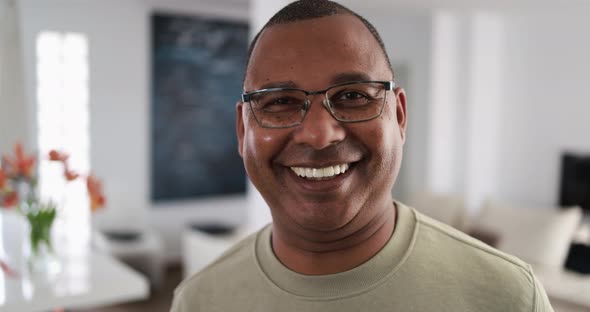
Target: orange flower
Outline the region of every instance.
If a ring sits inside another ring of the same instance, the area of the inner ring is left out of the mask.
[[[90,199],[91,205],[91,211],[94,212],[103,207],[104,207],[106,200],[103,193],[102,189],[102,185],[100,181],[92,175],[87,176],[87,187]]]
[[[105,197],[102,195],[100,195],[96,197],[91,197],[91,211],[94,212],[98,211],[98,210],[103,208],[106,202]]]
[[[15,158],[7,157],[3,157],[3,162],[7,163],[8,169],[8,176],[13,177],[24,176],[22,177],[31,178],[33,173],[33,172],[36,161],[34,156],[29,156],[25,155],[22,145],[18,142],[15,146]]]
[[[74,171],[69,170],[67,167],[66,167],[64,171],[64,175],[67,181],[72,181],[78,178],[79,176],[79,174]]]
[[[9,277],[16,278],[18,275],[13,269],[8,266],[8,264],[1,260],[0,261],[0,269]]]
[[[2,206],[3,206],[8,208],[16,206],[19,200],[18,195],[16,192],[13,191],[6,194],[3,199]]]
[[[68,154],[55,150],[51,150],[48,154],[50,162],[51,161],[53,161],[62,162],[62,163],[64,167],[64,176],[68,182],[77,179],[80,175],[74,171],[70,170],[68,164],[67,159],[68,161],[69,156]]]
[[[0,190],[4,189],[6,186],[6,175],[3,169],[1,167],[0,170]]]
[[[68,163],[64,160],[63,162],[64,168],[64,176],[68,182],[72,181],[78,178],[79,176],[79,174],[78,173],[74,171],[69,169]]]
[[[50,161],[56,161],[65,162],[69,157],[69,155],[55,150],[51,150],[49,153],[49,157]]]

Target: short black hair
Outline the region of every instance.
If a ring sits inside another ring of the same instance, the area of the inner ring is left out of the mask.
[[[382,39],[375,27],[363,17],[344,6],[335,2],[328,0],[299,0],[289,4],[276,13],[262,28],[256,35],[250,44],[248,51],[244,76],[244,82],[246,76],[253,50],[262,32],[266,29],[275,25],[285,24],[324,17],[339,15],[352,15],[361,21],[367,28],[377,41],[386,59],[390,69],[393,75],[393,68],[388,54]]]

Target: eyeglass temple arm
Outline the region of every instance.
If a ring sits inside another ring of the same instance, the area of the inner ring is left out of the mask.
[[[383,83],[385,88],[385,90],[390,91],[394,90],[395,86],[395,82],[393,81],[387,81]]]

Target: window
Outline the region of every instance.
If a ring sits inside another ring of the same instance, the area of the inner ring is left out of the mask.
[[[37,108],[38,150],[40,154],[39,175],[39,187],[40,195],[43,200],[51,200],[57,204],[59,212],[54,228],[58,239],[68,240],[65,246],[81,246],[89,241],[89,203],[85,183],[82,179],[67,183],[63,177],[63,170],[60,164],[49,162],[46,158],[47,153],[53,148],[70,154],[69,163],[71,168],[85,175],[90,168],[89,123],[89,84],[88,41],[85,35],[78,33],[47,32],[38,34],[36,45],[37,65]],[[63,242],[56,242],[56,246],[64,245]]]

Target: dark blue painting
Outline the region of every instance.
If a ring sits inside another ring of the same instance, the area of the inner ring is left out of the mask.
[[[151,198],[156,201],[185,199],[241,193],[245,193],[246,179],[242,161],[237,152],[237,143],[235,131],[235,104],[242,90],[241,84],[246,60],[248,41],[248,27],[246,23],[204,18],[163,14],[154,14],[152,18],[152,89]]]

